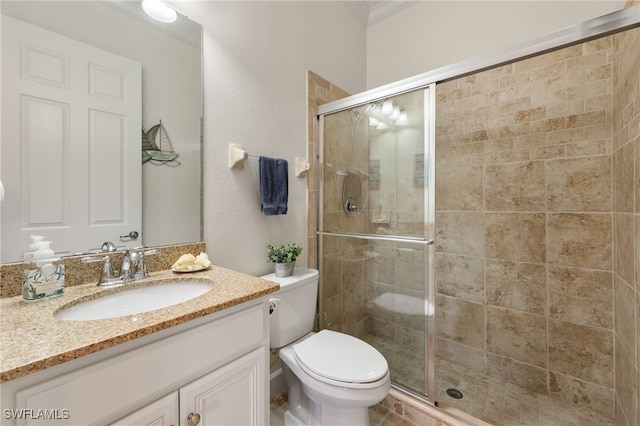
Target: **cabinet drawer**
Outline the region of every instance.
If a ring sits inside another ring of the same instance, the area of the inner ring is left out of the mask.
[[[16,392],[16,408],[68,410],[68,419],[55,420],[57,425],[99,424],[115,420],[201,376],[257,347],[268,343],[268,329],[266,309],[263,303],[233,314],[196,327],[78,370]],[[51,423],[48,419],[29,418],[17,423],[25,425]]]

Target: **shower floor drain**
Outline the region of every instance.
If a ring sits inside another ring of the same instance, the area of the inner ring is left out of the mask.
[[[464,397],[463,396],[462,392],[454,388],[448,388],[446,391],[447,395],[455,399],[461,399]]]

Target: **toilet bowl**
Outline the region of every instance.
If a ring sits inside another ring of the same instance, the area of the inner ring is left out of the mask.
[[[369,425],[368,407],[376,404],[384,399],[390,390],[390,378],[387,362],[377,350],[364,342],[349,335],[322,329],[319,333],[311,335],[299,342],[280,349],[279,355],[283,363],[283,369],[289,390],[289,410],[294,418],[285,418],[286,426],[304,424],[346,426]]]
[[[280,290],[272,295],[270,300],[271,312],[271,347],[278,350],[288,391],[289,406],[285,414],[285,425],[369,426],[368,408],[382,401],[390,391],[390,376],[386,359],[371,345],[350,335],[329,330],[322,330],[316,333],[311,332],[317,299],[318,271],[306,268],[296,268],[292,277],[277,278],[273,273],[262,278],[280,283]]]

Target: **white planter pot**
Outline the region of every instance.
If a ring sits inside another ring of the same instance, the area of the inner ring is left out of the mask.
[[[278,277],[284,277],[291,276],[293,273],[295,265],[295,260],[294,262],[286,263],[275,263],[275,276]]]

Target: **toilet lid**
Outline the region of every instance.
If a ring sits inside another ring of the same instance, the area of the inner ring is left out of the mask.
[[[356,383],[367,383],[376,381],[382,378],[387,374],[388,366],[386,359],[373,347],[364,341],[348,335],[328,330],[323,330],[293,346],[295,357],[302,368],[321,377],[341,382]]]

